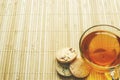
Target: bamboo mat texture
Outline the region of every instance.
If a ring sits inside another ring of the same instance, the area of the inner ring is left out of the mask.
[[[72,47],[78,50],[79,53],[79,40],[83,32],[90,27],[94,25],[101,24],[106,24],[113,25],[119,28],[120,28],[120,1],[118,0],[0,0],[0,80],[85,80],[83,79],[77,79],[73,77],[68,77],[66,78],[58,75],[55,69],[56,65],[55,61],[56,61],[55,57],[56,51],[62,48],[67,47]],[[103,80],[101,76],[102,75],[100,75],[96,73],[92,73],[95,74],[94,78],[90,78],[87,80]]]

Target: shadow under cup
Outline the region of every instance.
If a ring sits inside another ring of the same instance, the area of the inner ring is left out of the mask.
[[[81,54],[82,57],[87,64],[93,68],[93,70],[97,71],[98,72],[105,73],[103,72],[110,71],[112,69],[114,69],[120,66],[120,29],[117,28],[113,26],[109,25],[96,25],[86,30],[83,34],[80,39],[79,46]]]

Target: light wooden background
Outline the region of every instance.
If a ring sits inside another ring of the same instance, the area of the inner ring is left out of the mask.
[[[88,28],[94,25],[99,24],[108,24],[113,25],[119,28],[120,28],[120,1],[118,0],[0,0],[0,80],[79,80],[81,79],[69,78],[65,78],[58,76],[55,70],[55,52],[59,49],[66,47],[72,47],[78,50],[79,52],[79,45],[78,45],[81,34]],[[95,80],[104,80],[102,79],[97,77],[97,79]]]

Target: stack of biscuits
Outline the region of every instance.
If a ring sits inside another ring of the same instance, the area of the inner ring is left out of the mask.
[[[86,64],[78,54],[75,49],[71,48],[64,48],[56,52],[56,56],[57,62],[56,60],[57,64],[56,62],[57,66],[56,64],[56,70],[58,73],[59,74],[65,77],[72,76],[73,75],[75,77],[80,78],[84,78],[88,76],[90,72],[91,68]]]

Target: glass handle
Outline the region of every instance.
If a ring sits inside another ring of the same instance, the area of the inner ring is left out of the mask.
[[[120,66],[115,68],[110,69],[110,71],[105,73],[106,79],[109,80],[120,80]]]
[[[115,69],[112,69],[111,68],[110,73],[112,80],[120,80],[120,67],[116,67]]]

